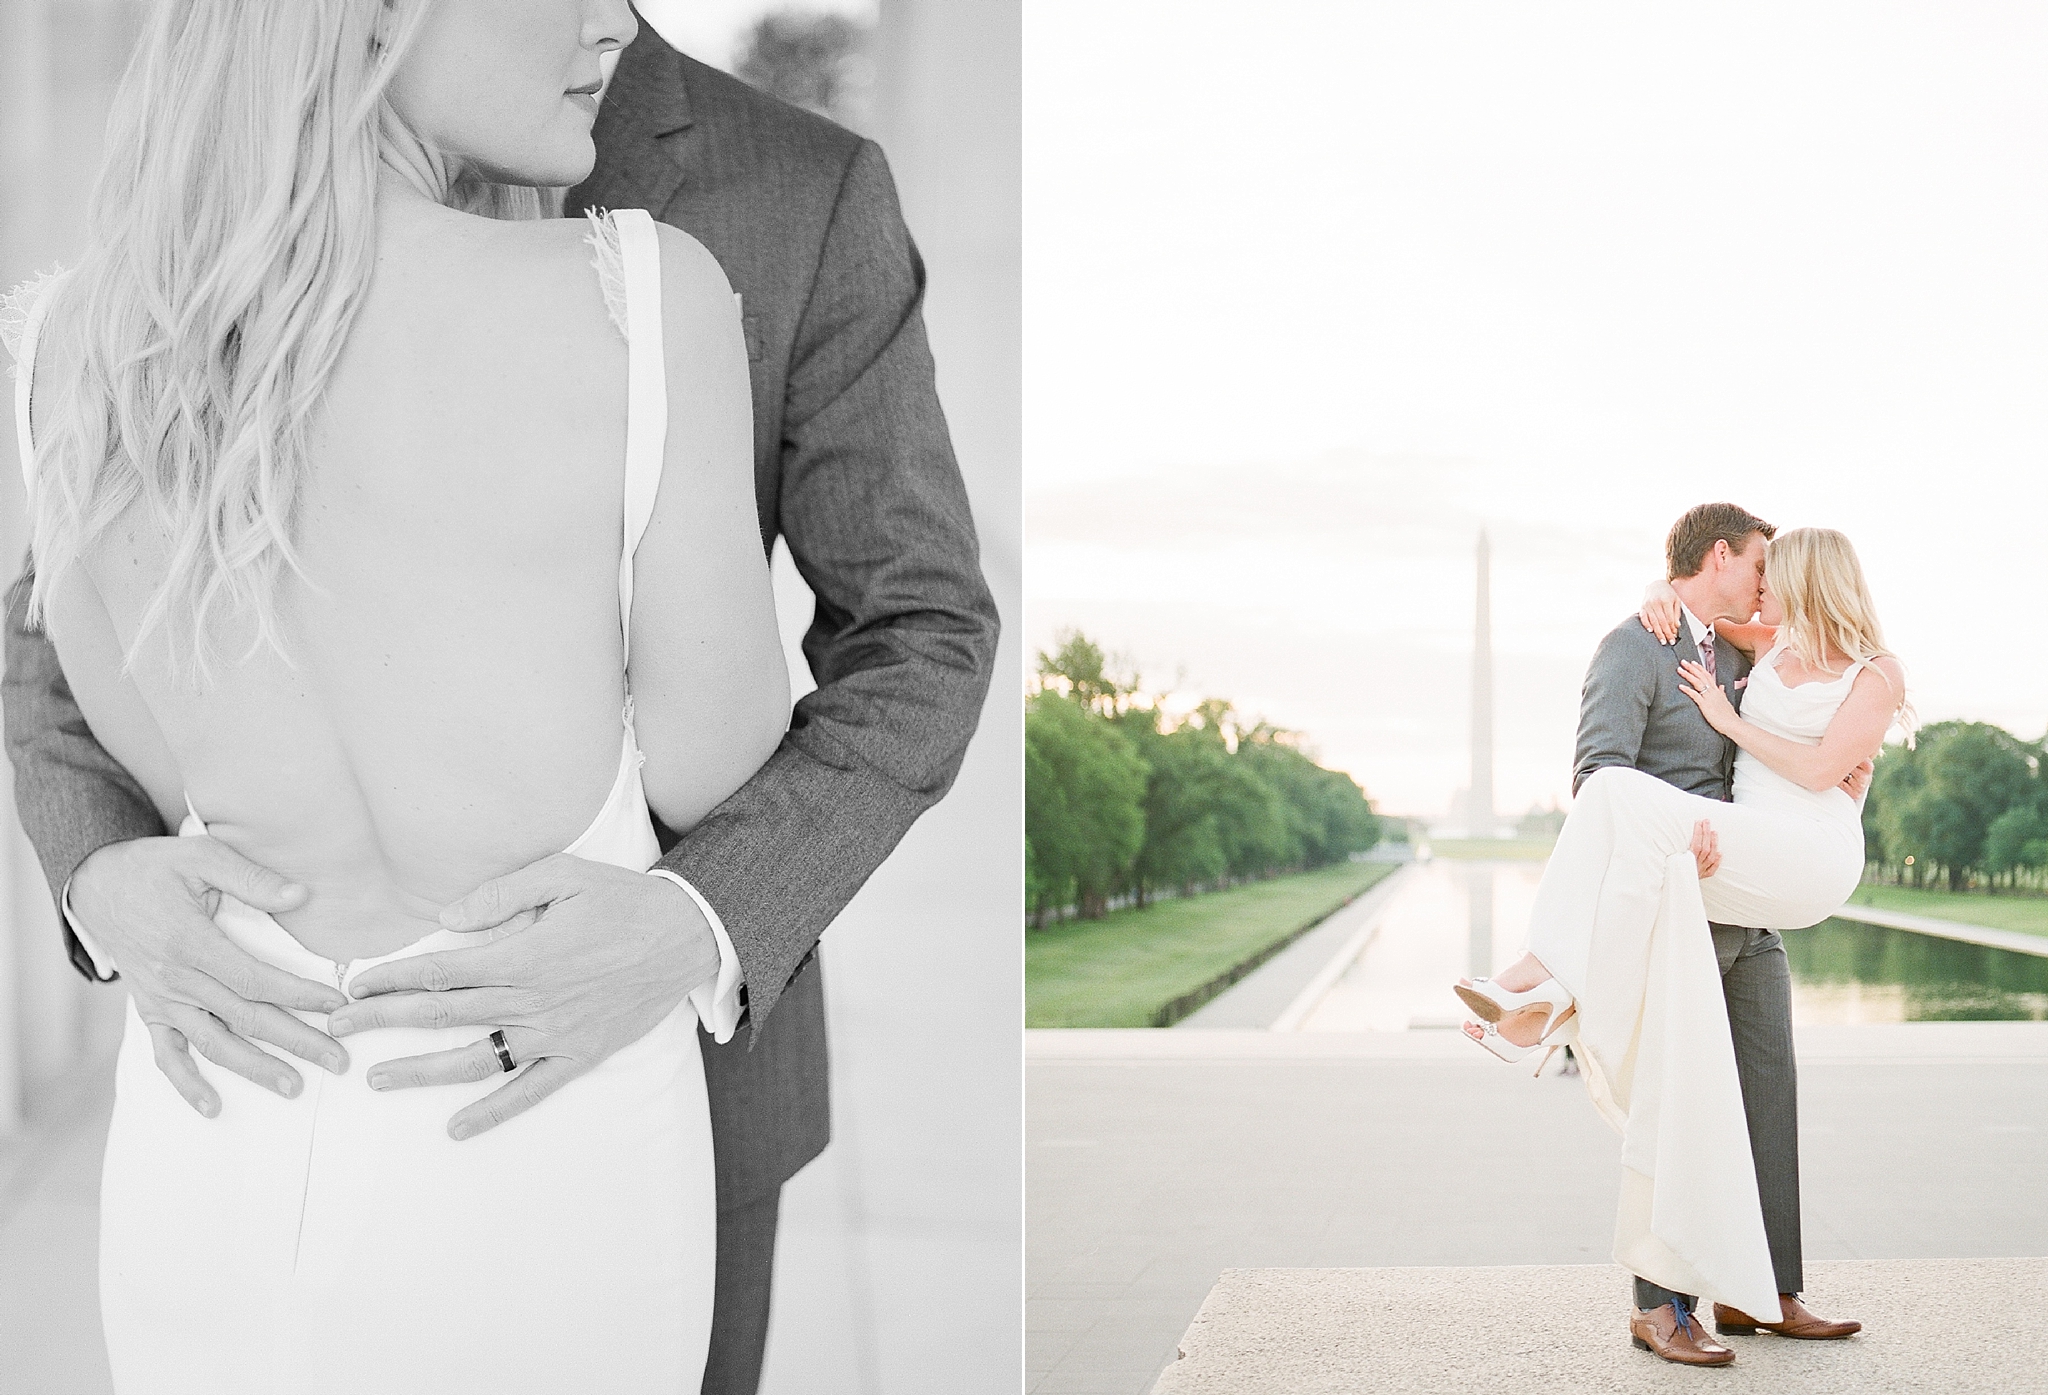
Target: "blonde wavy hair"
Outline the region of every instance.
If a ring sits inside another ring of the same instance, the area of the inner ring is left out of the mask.
[[[1852,662],[1896,656],[1886,647],[1875,607],[1854,547],[1844,533],[1832,529],[1801,528],[1779,533],[1769,544],[1766,556],[1766,579],[1784,612],[1780,632],[1791,649],[1812,670],[1829,673],[1829,655],[1846,654]],[[1904,690],[1894,692],[1896,720],[1910,740],[1915,720]],[[1876,668],[1889,686],[1892,677]]]
[[[117,91],[81,261],[54,293],[76,355],[40,436],[31,508],[36,576],[30,615],[40,618],[51,585],[140,496],[166,540],[169,564],[125,656],[130,667],[153,631],[166,629],[172,672],[206,684],[216,655],[211,632],[222,614],[254,617],[246,660],[264,645],[285,657],[276,596],[285,573],[300,574],[293,529],[307,476],[309,432],[373,271],[379,169],[391,169],[434,200],[489,216],[530,219],[559,213],[560,192],[481,183],[465,176],[406,126],[387,97],[393,74],[433,0],[159,0]]]

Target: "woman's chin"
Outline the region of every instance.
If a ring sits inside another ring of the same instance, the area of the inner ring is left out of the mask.
[[[546,189],[575,187],[589,177],[596,164],[596,149],[588,134],[584,131],[574,140],[561,142],[559,149],[551,150],[546,158],[525,158],[496,167],[478,169],[483,178],[492,183]]]

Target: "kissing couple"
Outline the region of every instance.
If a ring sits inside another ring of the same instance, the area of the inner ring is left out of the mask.
[[[18,805],[89,978],[121,977],[130,997],[100,1191],[100,1312],[116,1391],[751,1394],[760,1379],[781,1186],[829,1137],[820,934],[958,770],[992,673],[997,624],[921,321],[924,273],[875,145],[676,53],[619,0],[159,0],[120,87],[80,259],[13,297],[8,324],[33,561],[8,603],[6,725]],[[818,599],[805,650],[820,686],[791,709],[766,555],[779,535]]]
[[[1857,1332],[1860,1323],[1822,1319],[1804,1308],[1790,971],[1779,932],[1814,926],[1846,902],[1864,871],[1861,807],[1875,755],[1893,724],[1912,729],[1902,664],[1887,648],[1856,552],[1842,533],[1810,527],[1783,532],[1731,503],[1691,508],[1667,535],[1667,577],[1601,642],[1585,679],[1574,769],[1575,802],[1546,867],[1532,911],[1527,954],[1493,978],[1462,980],[1454,990],[1477,1017],[1464,1032],[1505,1061],[1572,1044],[1597,1109],[1624,1138],[1614,1259],[1635,1275],[1634,1344],[1682,1365],[1727,1365],[1736,1353],[1707,1333],[1694,1308],[1710,1298],[1718,1333],[1835,1340]]]

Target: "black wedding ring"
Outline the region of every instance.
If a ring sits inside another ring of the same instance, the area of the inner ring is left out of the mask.
[[[509,1073],[515,1069],[515,1062],[509,1050],[503,1029],[496,1029],[491,1032],[488,1038],[495,1052],[503,1072]]]

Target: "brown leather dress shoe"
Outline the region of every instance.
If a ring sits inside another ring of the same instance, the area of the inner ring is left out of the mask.
[[[1650,1310],[1634,1310],[1630,1320],[1630,1331],[1635,1346],[1650,1351],[1666,1361],[1697,1366],[1719,1366],[1734,1362],[1735,1352],[1708,1337],[1703,1324],[1690,1311],[1681,1319],[1671,1303]]]
[[[1738,1310],[1719,1303],[1713,1306],[1715,1326],[1720,1335],[1748,1336],[1762,1330],[1792,1338],[1808,1340],[1832,1340],[1845,1338],[1861,1330],[1860,1322],[1849,1320],[1830,1320],[1819,1317],[1805,1308],[1796,1295],[1780,1294],[1781,1318],[1776,1322],[1761,1322]]]

